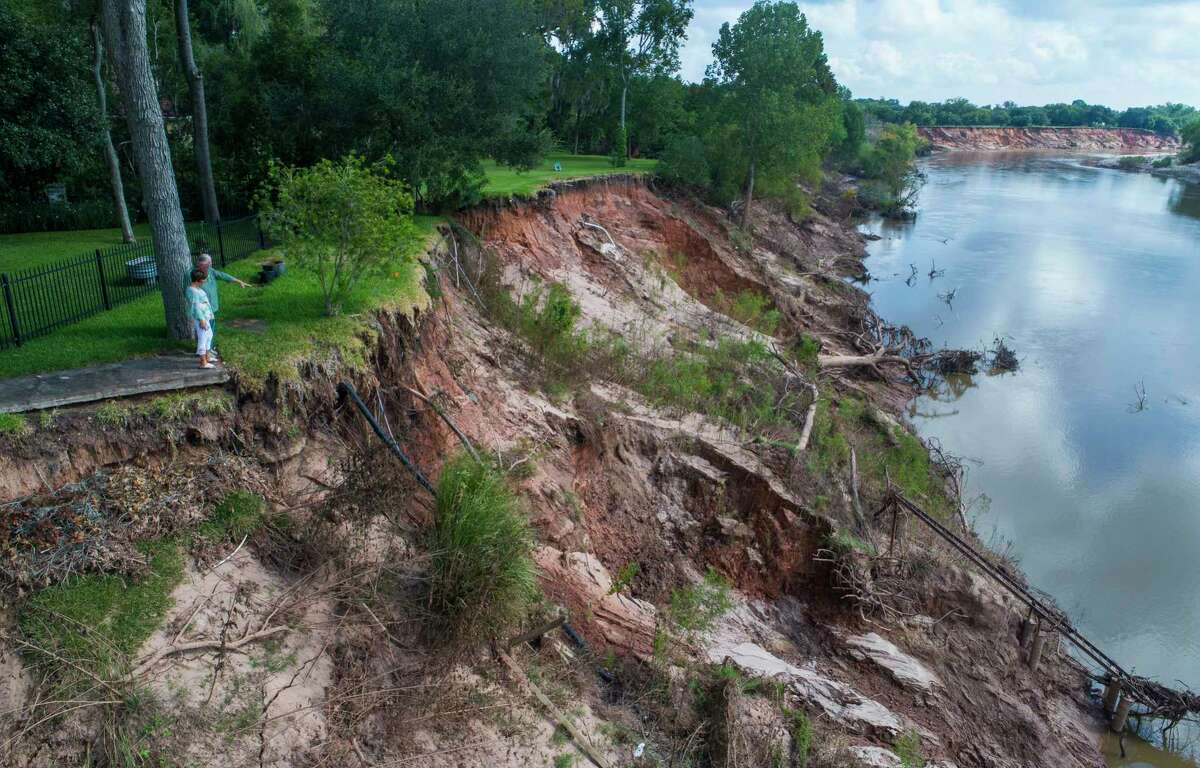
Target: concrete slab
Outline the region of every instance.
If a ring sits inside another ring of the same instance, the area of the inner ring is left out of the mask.
[[[0,380],[0,413],[14,413],[45,409],[132,395],[222,384],[231,378],[222,366],[206,370],[200,368],[195,357],[181,354],[142,358],[63,371]]]

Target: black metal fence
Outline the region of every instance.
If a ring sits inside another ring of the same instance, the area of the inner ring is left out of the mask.
[[[154,248],[151,239],[147,237],[137,242],[115,246],[49,265],[0,274],[0,349],[14,347],[59,328],[157,291]],[[207,251],[220,267],[267,247],[256,217],[252,216],[214,226],[201,222],[186,225],[188,242],[192,252]]]

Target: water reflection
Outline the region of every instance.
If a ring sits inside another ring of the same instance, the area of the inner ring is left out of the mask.
[[[1200,687],[1200,503],[1200,335],[1195,330],[1200,292],[1200,189],[1173,180],[1090,167],[1079,158],[1024,154],[948,155],[930,161],[917,220],[874,225],[868,268],[877,279],[869,287],[880,315],[930,338],[936,346],[983,348],[1002,335],[1023,362],[1018,375],[954,380],[913,404],[911,416],[924,436],[937,438],[948,451],[973,461],[967,494],[987,493],[992,503],[979,524],[1011,542],[1033,583],[1055,594],[1089,636],[1135,672]],[[1146,388],[1145,409],[1130,409],[1138,386]],[[921,279],[906,282],[915,264]],[[954,291],[950,306],[938,296]],[[933,268],[945,273],[929,280]]]

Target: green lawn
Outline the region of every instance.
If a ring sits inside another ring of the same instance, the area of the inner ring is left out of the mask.
[[[122,243],[120,229],[109,229],[56,232],[43,232],[0,235],[0,272],[12,272],[59,261],[88,253],[98,248],[108,248]],[[135,226],[135,234],[140,238],[149,236],[149,225],[144,223]]]
[[[230,368],[238,372],[245,386],[254,387],[272,373],[284,379],[297,377],[295,362],[315,354],[325,357],[335,352],[352,365],[365,363],[365,339],[371,331],[364,313],[384,307],[408,309],[424,300],[422,267],[411,260],[402,268],[362,283],[339,317],[325,317],[316,277],[294,270],[265,288],[243,289],[227,284],[221,286],[222,302],[215,343]],[[62,328],[49,335],[0,352],[0,378],[72,368],[165,352],[186,350],[191,345],[166,339],[161,298],[156,293]],[[554,180],[653,170],[655,160],[632,159],[625,167],[613,168],[605,156],[553,154],[532,171],[518,172],[491,162],[484,164],[488,177],[486,196],[530,195]],[[0,272],[18,270],[83,254],[120,243],[119,229],[0,235]],[[260,254],[229,265],[228,271],[249,281],[257,271]],[[417,216],[418,227],[432,237],[439,217]],[[150,237],[146,224],[137,226],[139,237]],[[562,171],[554,171],[554,162],[560,163]]]
[[[513,195],[528,195],[556,180],[632,172],[647,172],[653,170],[657,161],[642,159],[630,159],[625,167],[613,167],[606,156],[590,155],[551,154],[538,167],[526,172],[519,172],[491,161],[486,162],[483,167],[489,179],[484,188],[484,194],[489,197],[505,197]],[[562,171],[556,172],[553,166],[556,161],[561,163]]]
[[[365,364],[365,337],[370,334],[369,311],[383,308],[409,310],[424,299],[422,266],[414,260],[406,260],[381,275],[363,280],[338,317],[326,317],[316,276],[294,269],[268,286],[245,289],[224,282],[220,286],[222,300],[215,342],[227,365],[241,376],[244,386],[253,389],[272,373],[285,380],[297,380],[296,362],[315,354],[325,357],[336,354],[351,365]],[[192,348],[190,343],[166,339],[161,297],[153,294],[68,326],[16,348],[0,352],[0,379]],[[230,265],[227,271],[250,282],[265,254],[258,254]],[[427,239],[434,236],[440,217],[417,216],[417,225]],[[414,250],[424,249],[425,239]]]

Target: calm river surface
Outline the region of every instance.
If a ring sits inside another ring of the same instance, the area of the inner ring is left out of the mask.
[[[906,324],[938,345],[983,348],[1002,335],[1022,360],[1016,375],[975,377],[972,384],[913,402],[911,418],[925,438],[936,438],[969,466],[966,497],[985,493],[989,500],[973,507],[977,530],[987,539],[1008,543],[1033,584],[1053,594],[1084,633],[1132,672],[1200,687],[1200,187],[1140,174],[1086,167],[1081,158],[1032,154],[953,153],[928,160],[920,214],[913,223],[868,225],[883,238],[869,245],[874,307],[889,323]],[[1137,765],[1170,765],[1162,759],[1140,756]],[[1141,385],[1146,393],[1143,410],[1135,407]],[[927,276],[934,264],[945,274],[932,280]],[[952,306],[938,297],[955,290]],[[914,264],[919,277],[906,283]]]

